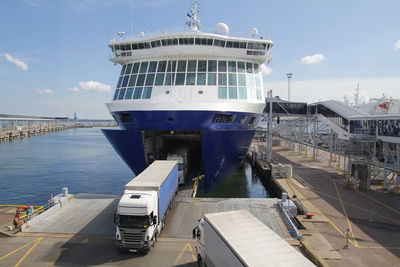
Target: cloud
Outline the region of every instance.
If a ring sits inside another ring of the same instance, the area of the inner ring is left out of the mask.
[[[86,91],[105,92],[110,92],[111,90],[111,86],[100,83],[99,82],[91,81],[83,82],[85,81],[80,81],[78,84],[79,89],[85,90]]]
[[[262,75],[264,76],[268,75],[272,73],[272,69],[264,64],[262,64],[261,67]]]
[[[388,97],[399,99],[400,97],[400,77],[372,78],[367,78],[353,77],[355,78],[337,79],[311,80],[305,80],[299,81],[295,79],[292,80],[291,92],[291,97],[293,101],[302,101],[310,103],[320,100],[322,96],[326,99],[343,101],[345,96],[350,102],[354,102],[355,89],[359,80],[360,87],[360,93],[359,97],[366,101],[368,99],[377,98],[381,98],[383,93]],[[272,89],[274,96],[278,95],[283,99],[287,100],[287,80],[283,80],[276,82],[270,82],[264,81],[264,87],[265,91]]]
[[[24,62],[23,61],[13,57],[9,54],[4,54],[4,56],[7,61],[16,65],[18,70],[22,70],[27,71],[28,69],[28,65]]]
[[[325,60],[325,56],[324,58],[323,54],[316,54],[312,56],[306,56],[301,59],[301,63],[304,64],[315,64],[319,63],[324,60]]]
[[[394,50],[400,50],[400,38],[396,43],[394,47]]]
[[[68,88],[69,91],[78,92],[80,92],[80,89],[77,87],[71,87],[73,88]]]
[[[72,8],[80,12],[86,13],[95,9],[96,8],[105,8],[118,6],[121,7],[131,7],[131,8],[140,6],[151,7],[155,8],[156,7],[160,7],[167,6],[180,0],[154,0],[150,1],[146,0],[65,0],[64,3],[68,5]]]
[[[44,3],[40,0],[25,0],[26,3],[32,6],[37,7],[41,7],[43,4]]]
[[[55,94],[53,93],[55,92],[50,89],[39,89],[35,91],[40,95],[44,96],[45,95],[50,95]]]

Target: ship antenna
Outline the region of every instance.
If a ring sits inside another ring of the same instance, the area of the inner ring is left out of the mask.
[[[359,81],[357,84],[357,88],[355,90],[356,92],[354,96],[355,103],[355,107],[358,107],[358,101],[360,88],[359,85]]]
[[[188,14],[187,12],[186,28],[186,31],[190,30],[192,31],[196,31],[196,32],[200,31],[200,18],[199,20],[197,16],[199,12],[199,10],[197,0],[195,0],[193,5],[191,9],[190,7]]]

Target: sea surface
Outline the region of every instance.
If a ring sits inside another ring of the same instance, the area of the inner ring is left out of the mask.
[[[60,194],[63,187],[68,187],[69,192],[74,194],[81,193],[113,194],[118,195],[122,194],[124,185],[135,176],[114,150],[104,136],[99,128],[76,128],[66,130],[0,143],[0,204],[33,205],[45,205],[52,194]],[[199,196],[214,197],[267,197],[268,193],[254,173],[248,163],[244,163],[235,173],[219,184],[207,195],[199,191]]]

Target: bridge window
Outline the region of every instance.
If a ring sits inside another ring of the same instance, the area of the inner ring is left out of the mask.
[[[221,99],[227,99],[227,87],[218,87],[218,98]]]
[[[132,74],[138,73],[140,63],[134,63],[132,71]]]
[[[129,79],[129,75],[125,75],[127,76],[124,76],[123,83],[122,82],[122,87],[126,87],[128,83]]]
[[[179,59],[178,64],[177,72],[185,72],[186,70],[186,60],[180,60]]]
[[[245,87],[239,87],[239,99],[247,99],[247,88]]]
[[[262,98],[261,94],[261,90],[260,89],[256,89],[256,94],[257,100],[261,100]]]
[[[126,88],[122,88],[124,89],[120,89],[119,96],[118,95],[118,100],[122,100],[123,99],[125,94]]]
[[[148,72],[154,73],[155,71],[156,73],[157,61],[151,61],[149,65]]]
[[[208,78],[207,85],[216,85],[217,79],[216,73],[208,73]]]
[[[120,88],[122,83],[123,77],[122,75],[119,79],[117,86],[117,88]]]
[[[207,67],[207,61],[205,60],[199,60],[198,63],[198,67],[197,71],[200,72],[205,72]]]
[[[154,82],[155,74],[147,74],[146,82],[145,85],[148,86],[152,86]]]
[[[153,87],[144,87],[143,96],[142,94],[142,99],[149,99],[151,98],[152,88]]]
[[[124,75],[125,74],[126,66],[128,65],[123,65],[121,71],[120,75]]]
[[[178,73],[177,72],[176,77],[175,85],[184,85],[185,77],[185,73]]]
[[[186,80],[186,85],[195,85],[196,75],[196,73],[187,73]]]
[[[238,98],[237,93],[237,87],[229,87],[229,99],[236,99]]]
[[[116,89],[113,99],[113,100],[117,100],[119,93],[120,89]]]
[[[123,66],[124,70],[118,81],[116,89],[120,89],[124,88],[127,95],[122,98],[120,98],[121,89],[116,99],[132,99],[126,88],[132,88],[136,87],[139,88],[143,87],[179,85],[204,85],[213,86],[218,85],[222,88],[227,88],[218,93],[218,97],[222,99],[248,99],[248,95],[253,99],[262,100],[260,65],[249,62],[245,62],[208,60],[189,60],[167,61],[149,61],[129,63]],[[135,96],[135,90],[131,89],[133,96]],[[226,94],[221,92],[226,90]],[[247,89],[251,90],[248,94]],[[146,99],[141,96],[140,98]]]
[[[206,85],[206,73],[198,73],[197,78],[197,85]]]
[[[148,65],[148,62],[141,62],[140,69],[140,73],[146,73]]]
[[[227,77],[225,73],[219,73],[218,76],[218,85],[227,85]]]
[[[133,92],[133,88],[128,88],[126,92],[125,99],[131,99],[132,97]]]
[[[168,61],[167,73],[168,72],[175,72],[176,70],[176,61]]]
[[[226,61],[218,61],[218,71],[221,72],[226,72],[227,70]]]
[[[246,68],[245,67],[245,63],[243,62],[239,62],[237,63],[238,65],[238,72],[241,73],[245,73]]]
[[[136,87],[134,92],[133,99],[140,99],[141,97],[143,88],[141,87]]]
[[[136,81],[137,77],[137,75],[131,75],[128,85],[129,86],[135,86]]]
[[[131,72],[132,64],[128,64],[126,68],[125,74],[128,74],[128,76]]]
[[[143,86],[144,84],[145,78],[145,74],[142,74],[138,75],[136,83],[136,86]]]
[[[175,77],[175,73],[167,73],[166,76],[165,81],[165,85],[172,85],[174,82]]]
[[[209,60],[208,63],[208,72],[216,72],[217,70],[216,71],[217,61],[215,60]]]
[[[238,77],[238,82],[239,86],[246,86],[246,75],[244,74],[240,74],[239,72]]]
[[[229,61],[228,64],[228,71],[231,72],[236,72],[236,62],[234,61]]]
[[[165,74],[163,73],[158,73],[156,76],[155,85],[163,85],[164,79]]]
[[[188,62],[187,71],[190,72],[194,72],[196,71],[196,67],[197,61],[195,60],[189,60]]]
[[[253,73],[253,68],[252,63],[246,63],[246,69],[247,73]]]
[[[229,77],[228,82],[230,83],[227,83],[231,86],[236,86],[237,84],[237,80],[236,73],[229,73],[228,76]]]
[[[157,72],[165,72],[167,63],[167,61],[159,61],[158,65]]]

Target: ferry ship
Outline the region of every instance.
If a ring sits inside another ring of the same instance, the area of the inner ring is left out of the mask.
[[[210,191],[216,182],[229,175],[244,160],[265,105],[261,66],[272,59],[271,50],[273,41],[258,36],[257,29],[253,28],[251,34],[245,37],[231,37],[227,25],[223,23],[217,23],[214,33],[201,32],[198,6],[196,1],[188,13],[184,31],[171,33],[166,32],[154,35],[142,33],[136,37],[125,37],[120,32],[120,38],[112,39],[109,45],[111,51],[110,60],[122,67],[113,99],[110,103],[106,103],[107,108],[119,125],[119,129],[106,129],[102,131],[114,148],[135,174],[140,174],[153,160],[166,159],[169,153],[175,153],[177,149],[188,154],[189,171],[199,170],[198,174],[204,174],[206,192]]]

